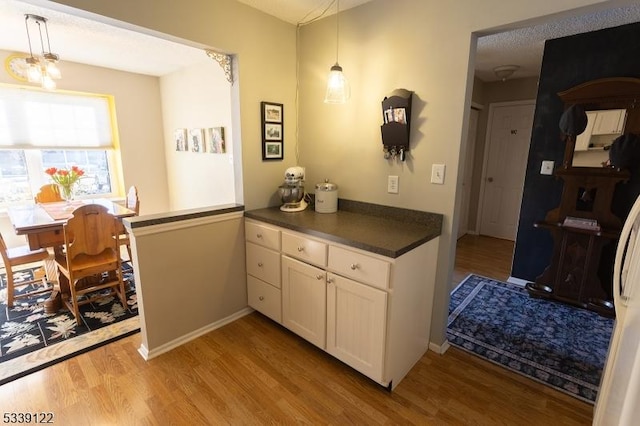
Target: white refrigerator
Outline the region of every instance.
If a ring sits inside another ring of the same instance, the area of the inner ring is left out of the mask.
[[[597,426],[607,426],[611,425],[622,426],[640,425],[640,196],[633,206],[622,231],[616,255],[613,284],[616,321],[596,402],[593,424]]]

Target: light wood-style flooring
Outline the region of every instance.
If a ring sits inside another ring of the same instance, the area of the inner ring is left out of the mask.
[[[587,425],[591,423],[592,406],[454,348],[442,356],[429,351],[391,393],[300,338],[257,313],[254,313],[145,363],[137,352],[140,342],[139,335],[134,335],[65,361],[0,387],[0,404],[3,412],[53,412],[56,425],[123,425],[146,424],[170,425],[227,424],[317,424],[518,425]],[[470,272],[501,279],[508,278],[513,242],[466,235],[459,242],[455,279],[462,279]]]

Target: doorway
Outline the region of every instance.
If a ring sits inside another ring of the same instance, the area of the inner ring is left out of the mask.
[[[480,197],[479,222],[479,234],[488,236],[515,241],[516,234],[532,130],[535,100],[510,102],[492,103],[489,108],[489,114]]]

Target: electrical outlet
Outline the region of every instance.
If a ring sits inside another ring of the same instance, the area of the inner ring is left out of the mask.
[[[438,184],[444,184],[445,172],[445,165],[443,164],[433,164],[432,167],[431,183]]]
[[[545,159],[542,163],[541,167],[540,174],[545,175],[552,175],[553,173],[554,161],[546,160]]]
[[[399,177],[390,175],[389,177],[388,175],[388,185],[387,189],[388,193],[392,193],[397,194],[399,191]]]

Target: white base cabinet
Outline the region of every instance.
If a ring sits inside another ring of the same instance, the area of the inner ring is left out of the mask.
[[[386,323],[387,293],[377,289],[337,275],[329,273],[327,279],[327,352],[371,378],[378,382],[384,381],[384,363]]]
[[[396,258],[391,258],[246,218],[247,261],[249,305],[383,386],[394,388],[428,349],[439,237],[435,238]],[[278,260],[282,270],[277,274],[273,269]]]
[[[325,350],[326,332],[326,271],[282,255],[282,324],[289,329],[320,348]]]

